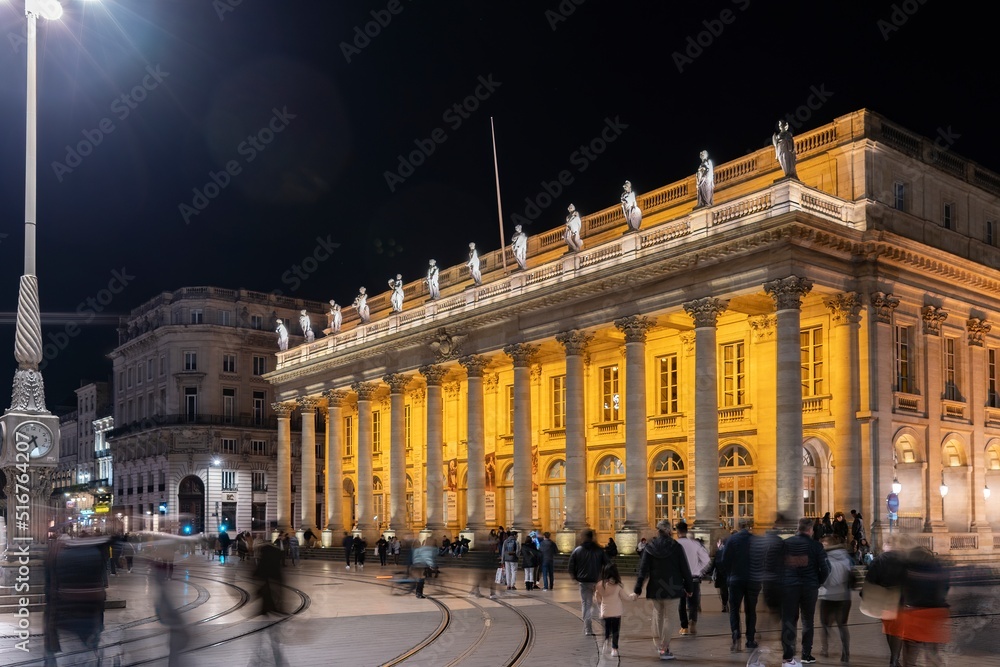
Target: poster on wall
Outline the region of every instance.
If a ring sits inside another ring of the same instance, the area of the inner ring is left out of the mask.
[[[453,491],[447,491],[445,494],[445,515],[444,519],[445,523],[449,523],[458,520],[458,494]]]
[[[448,463],[446,482],[446,489],[450,492],[457,492],[458,488],[458,459],[453,457]]]
[[[496,493],[488,490],[485,494],[485,502],[484,506],[485,512],[485,520],[487,524],[492,526],[496,524]]]
[[[538,497],[539,495],[537,490],[532,492],[532,520],[536,522],[539,520],[539,510]]]

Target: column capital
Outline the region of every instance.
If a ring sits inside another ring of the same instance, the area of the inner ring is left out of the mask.
[[[295,408],[295,404],[289,403],[276,402],[271,404],[272,410],[279,419],[288,419]]]
[[[298,397],[296,402],[301,413],[315,412],[318,404],[318,399],[314,397]]]
[[[351,387],[358,395],[358,400],[371,401],[378,389],[378,384],[371,382],[364,382],[359,381],[352,383]]]
[[[969,347],[983,347],[985,342],[985,335],[990,332],[992,325],[985,320],[980,318],[971,318],[967,321],[968,341]]]
[[[527,343],[516,343],[507,345],[503,348],[503,352],[513,360],[514,367],[528,367],[537,351],[538,351],[538,346]]]
[[[812,290],[813,282],[807,278],[801,278],[793,275],[786,278],[771,281],[764,283],[763,287],[766,293],[774,299],[777,311],[801,308],[801,299]]]
[[[459,364],[465,367],[467,371],[468,377],[473,378],[474,377],[479,378],[483,377],[485,369],[489,365],[490,361],[487,357],[480,355],[467,355],[458,359]]]
[[[555,339],[564,346],[566,355],[571,356],[575,355],[578,356],[584,354],[589,343],[593,339],[593,335],[582,331],[573,330],[564,332],[556,334]]]
[[[428,386],[440,386],[447,372],[446,368],[436,365],[426,365],[419,368],[418,372],[426,378],[426,382]]]
[[[639,315],[634,315],[614,320],[614,326],[624,333],[626,343],[645,343],[647,332],[655,327],[655,320]]]
[[[682,304],[684,309],[687,313],[694,321],[696,328],[707,327],[715,327],[717,324],[717,319],[720,314],[725,311],[728,306],[728,301],[719,299],[714,297],[707,297],[686,302]]]
[[[870,301],[875,313],[876,321],[884,323],[891,323],[892,314],[895,309],[900,304],[900,299],[891,294],[878,291],[870,294]]]
[[[484,389],[487,393],[491,393],[497,391],[499,380],[499,373],[486,373],[484,376]]]
[[[921,314],[923,321],[923,333],[927,335],[940,336],[942,323],[948,318],[948,313],[942,308],[930,305],[926,305],[921,310]]]
[[[348,398],[349,392],[345,390],[327,390],[322,393],[322,396],[328,401],[328,407],[342,407],[346,402]]]
[[[411,378],[405,375],[397,373],[390,373],[383,376],[382,381],[389,385],[391,394],[402,394],[404,391]]]
[[[776,315],[771,314],[748,316],[748,323],[752,331],[757,342],[761,342],[774,337],[777,321]]]
[[[860,323],[860,316],[861,300],[859,295],[855,292],[846,292],[826,299],[824,302],[826,306],[831,312],[831,317],[834,325],[845,325]]]

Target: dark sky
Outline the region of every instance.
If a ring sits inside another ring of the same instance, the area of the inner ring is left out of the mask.
[[[111,366],[105,355],[118,343],[114,326],[92,315],[88,300],[103,299],[101,316],[122,314],[164,290],[200,285],[242,288],[349,304],[362,284],[377,294],[397,271],[408,281],[422,277],[431,256],[444,266],[464,262],[469,240],[487,251],[500,246],[489,119],[495,118],[507,239],[517,215],[566,169],[574,181],[525,227],[530,235],[561,225],[568,202],[586,214],[616,203],[626,177],[640,193],[693,174],[702,148],[719,164],[769,144],[775,120],[811,101],[814,107],[799,132],[865,106],[925,136],[949,135],[952,150],[998,171],[996,38],[986,17],[944,2],[637,2],[585,0],[514,2],[235,0],[64,0],[64,19],[39,25],[38,262],[45,340],[59,350],[45,369],[49,405],[62,404],[82,380],[108,379]],[[0,3],[0,156],[0,312],[14,312],[23,260],[25,50],[20,0]],[[0,325],[0,383],[13,376],[12,318]],[[340,244],[302,280],[291,270],[328,244]],[[56,314],[80,311],[92,322],[70,337]],[[578,152],[612,125],[614,139],[599,156]],[[424,146],[411,172],[399,160]]]

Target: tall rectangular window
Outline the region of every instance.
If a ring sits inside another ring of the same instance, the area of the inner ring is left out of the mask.
[[[945,337],[943,341],[943,371],[944,387],[943,398],[946,400],[957,401],[961,400],[958,382],[958,374],[956,350],[956,346],[957,342],[955,338]]]
[[[138,362],[136,369],[136,384],[140,386],[143,382],[144,375],[142,362]]]
[[[722,405],[725,407],[745,405],[746,399],[746,372],[744,346],[744,342],[734,342],[723,345],[721,357],[722,363]]]
[[[263,330],[263,317],[259,315],[252,315],[250,320],[252,329],[259,330]]]
[[[566,413],[566,391],[565,376],[556,376],[551,379],[551,397],[552,429],[561,429],[565,428]]]
[[[194,351],[184,351],[184,371],[197,371],[197,353]]]
[[[348,416],[344,418],[344,456],[349,457],[353,456],[353,416]]]
[[[998,235],[997,222],[992,220],[987,220],[985,223],[984,238],[985,243],[992,246],[998,246]]]
[[[230,470],[223,470],[221,474],[222,482],[222,490],[237,490],[237,475],[236,471]]]
[[[512,434],[514,430],[514,389],[513,385],[506,385],[506,414],[507,418],[506,425],[506,434]]]
[[[404,405],[404,426],[405,450],[409,451],[412,450],[411,425],[411,405]]]
[[[679,412],[678,358],[675,354],[661,357],[659,361],[659,414],[675,414]]]
[[[954,211],[955,207],[953,203],[949,202],[945,202],[943,205],[942,217],[944,229],[954,229],[955,220]]]
[[[236,373],[236,354],[224,353],[223,356],[223,372],[228,373]]]
[[[266,391],[262,390],[254,390],[252,397],[252,412],[254,425],[258,426],[263,425],[265,420],[266,400]]]
[[[134,367],[129,367],[127,370],[128,375],[127,376],[128,380],[127,381],[127,387],[130,388],[133,386],[134,380]]]
[[[913,334],[913,327],[897,325],[894,329],[894,360],[896,380],[896,391],[903,393],[913,393],[914,388],[911,350]]]
[[[994,408],[1000,407],[1000,377],[998,377],[998,350],[994,348],[990,348],[987,353],[988,368],[987,369],[988,389],[987,406]]]
[[[267,440],[250,440],[250,446],[251,454],[261,456],[267,455]]]
[[[601,374],[602,420],[607,422],[620,420],[620,409],[619,376],[618,366],[609,366],[601,369]]]
[[[153,359],[149,358],[146,363],[146,377],[147,381],[153,381]]]
[[[188,421],[196,421],[198,413],[197,388],[191,387],[184,387],[184,394],[185,416]]]
[[[162,378],[166,373],[166,355],[160,355],[159,360],[159,374]]]
[[[223,387],[222,392],[223,414],[225,423],[232,423],[234,420],[236,412],[236,389],[229,387]]]
[[[237,440],[234,438],[221,438],[221,451],[224,453],[233,454],[237,453],[236,448],[236,444]]]
[[[265,374],[267,371],[267,358],[263,356],[255,355],[253,357],[253,375],[258,376]]]
[[[197,309],[191,309],[190,314],[190,324],[203,324],[203,310],[199,308]]]
[[[267,491],[267,482],[266,471],[252,471],[252,491]]]
[[[372,411],[372,448],[373,454],[381,454],[381,411]]]
[[[219,324],[223,326],[231,326],[231,312],[227,310],[219,310],[218,315]]]
[[[893,207],[898,210],[903,211],[905,210],[905,184],[901,182],[895,182],[893,188],[893,194],[894,198]]]
[[[815,327],[800,331],[800,353],[802,392],[803,397],[821,396],[826,394],[824,362],[825,358],[823,335],[822,327]]]

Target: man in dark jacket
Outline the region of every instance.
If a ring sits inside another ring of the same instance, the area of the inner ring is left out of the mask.
[[[862,515],[856,510],[852,509],[850,513],[852,517],[851,532],[851,536],[852,540],[850,549],[851,553],[856,553],[862,539],[865,539],[865,535]]]
[[[794,659],[797,626],[800,614],[802,618],[802,663],[813,663],[817,660],[811,655],[814,617],[819,588],[829,575],[830,569],[828,558],[821,544],[812,539],[813,521],[808,518],[800,518],[796,535],[784,541],[781,562],[782,606],[781,610],[782,626],[781,640],[784,664],[795,664]]]
[[[729,596],[729,613],[732,639],[731,652],[740,652],[740,621],[739,614],[741,602],[744,606],[746,625],[746,648],[755,650],[758,646],[756,639],[756,607],[761,588],[759,573],[754,577],[754,571],[763,572],[764,562],[757,562],[762,552],[754,548],[753,537],[751,533],[752,521],[745,520],[740,523],[740,531],[727,540],[723,555],[723,569],[728,578]]]
[[[671,536],[671,523],[664,518],[657,523],[658,536],[648,543],[641,556],[638,576],[634,589],[636,595],[641,594],[644,581],[648,580],[645,596],[652,601],[653,607],[652,627],[654,640],[661,660],[670,660],[674,657],[670,650],[670,636],[669,619],[678,614],[678,601],[682,596],[691,597],[693,590],[693,581],[688,561],[683,548]]]
[[[588,529],[582,533],[582,542],[570,555],[568,567],[568,573],[579,585],[581,597],[585,635],[590,636],[594,635],[592,620],[593,602],[595,587],[601,576],[604,565],[609,562],[605,550],[594,541],[594,531]]]
[[[552,590],[554,586],[554,560],[557,553],[557,547],[550,538],[550,533],[546,531],[543,535],[543,539],[540,544],[539,549],[541,556],[541,574],[544,591]]]

